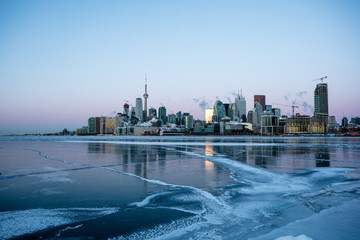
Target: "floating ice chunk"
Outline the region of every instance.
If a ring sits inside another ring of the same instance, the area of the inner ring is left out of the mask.
[[[275,240],[312,240],[312,238],[310,238],[305,235],[300,235],[296,237],[292,236],[289,235],[289,236],[280,237]]]

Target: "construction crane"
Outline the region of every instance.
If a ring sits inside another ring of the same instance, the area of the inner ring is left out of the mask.
[[[322,81],[328,77],[326,76],[324,77],[323,77],[316,79],[312,80],[315,81],[321,81],[322,84],[324,82]]]
[[[299,108],[299,106],[293,105],[287,105],[281,104],[273,103],[273,105],[278,105],[283,106],[292,107],[292,116],[294,116],[294,110],[295,108]]]

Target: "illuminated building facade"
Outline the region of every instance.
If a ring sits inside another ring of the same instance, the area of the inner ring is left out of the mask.
[[[214,113],[214,109],[206,109],[205,112],[205,120],[206,124],[211,123],[212,123],[212,121]]]

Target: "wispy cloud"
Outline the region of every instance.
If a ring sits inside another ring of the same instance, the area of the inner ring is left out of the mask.
[[[310,106],[306,101],[303,101],[302,105],[304,109],[305,112],[309,112],[310,113],[314,112],[314,108],[311,104]]]
[[[296,95],[300,97],[307,94],[307,91],[303,91],[296,93]]]
[[[192,100],[204,111],[207,109],[205,108],[209,108],[209,102],[204,98],[194,98]]]

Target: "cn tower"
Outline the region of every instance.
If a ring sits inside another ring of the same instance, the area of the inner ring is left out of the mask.
[[[143,94],[144,100],[144,109],[146,113],[146,117],[147,115],[147,99],[149,95],[148,96],[147,89],[147,74],[145,74],[145,93]]]

